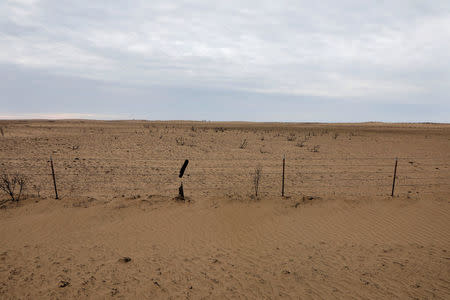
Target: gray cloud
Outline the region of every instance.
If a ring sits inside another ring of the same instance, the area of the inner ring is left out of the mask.
[[[13,84],[26,84],[23,76],[53,76],[63,82],[74,82],[79,88],[88,87],[84,97],[100,104],[97,88],[88,88],[100,83],[115,91],[120,86],[122,96],[141,95],[165,95],[158,101],[165,101],[169,98],[178,97],[175,101],[204,101],[220,99],[215,93],[233,94],[239,102],[253,101],[250,105],[290,98],[303,104],[312,101],[317,120],[326,115],[327,107],[339,108],[339,104],[350,103],[378,108],[384,106],[412,105],[416,107],[435,104],[448,110],[450,85],[450,3],[446,1],[314,1],[226,1],[219,3],[208,1],[88,1],[73,1],[5,0],[0,5],[0,68],[19,74]],[[78,103],[69,105],[71,112],[88,112],[89,108]],[[277,120],[292,119],[290,111],[277,113]],[[196,99],[190,99],[185,94],[190,90],[195,91]],[[409,119],[399,109],[397,120]],[[18,91],[10,91],[9,97],[19,97]],[[448,117],[428,117],[449,122]],[[118,104],[113,114],[124,109]],[[40,104],[53,100],[40,98]],[[325,98],[328,106],[319,105]],[[0,102],[7,101],[4,93]],[[232,112],[226,118],[233,119]],[[44,95],[49,92],[35,91]],[[9,112],[19,110],[11,107]]]

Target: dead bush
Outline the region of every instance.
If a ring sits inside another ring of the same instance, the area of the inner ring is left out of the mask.
[[[265,149],[264,146],[262,147],[260,147],[260,153],[262,154],[271,153]]]
[[[287,141],[295,141],[296,137],[295,133],[290,133],[288,137],[287,135]]]
[[[246,148],[248,144],[246,139],[244,139],[240,145],[239,149],[240,148],[241,149],[245,149]]]
[[[307,140],[301,140],[303,141],[298,141],[296,145],[298,147],[304,147],[304,145],[306,141]]]
[[[259,187],[262,174],[262,168],[261,166],[257,166],[255,169],[254,173],[252,174],[253,176],[253,185],[255,193],[255,197],[257,198],[258,196]]]
[[[314,145],[312,149],[310,149],[311,152],[315,152],[315,153],[319,152],[319,150],[320,146],[318,145]]]
[[[183,137],[177,137],[176,140],[177,145],[181,146],[185,145],[185,142]]]
[[[26,179],[24,175],[17,173],[10,175],[6,173],[2,173],[0,181],[0,190],[7,194],[10,198],[10,200],[14,202],[18,202],[20,199],[25,188],[26,184]]]
[[[35,184],[32,186],[37,195],[38,198],[42,197],[40,195],[41,190],[41,186],[37,184]]]

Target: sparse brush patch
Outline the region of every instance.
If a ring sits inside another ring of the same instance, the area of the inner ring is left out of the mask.
[[[303,141],[298,141],[296,144],[297,147],[303,147],[306,145],[304,145],[306,141],[307,140],[301,140]]]
[[[215,132],[223,132],[226,130],[222,127],[217,127],[213,130],[215,130]]]
[[[255,196],[257,199],[258,195],[260,182],[262,174],[262,166],[257,166],[255,169],[254,173],[252,174],[254,193],[255,191]]]
[[[269,153],[269,151],[265,150],[264,147],[260,147],[260,153],[263,154]]]
[[[37,197],[40,198],[41,186],[36,184],[35,185],[34,183],[33,188],[36,192],[37,193]]]
[[[4,136],[4,132],[3,127],[0,127],[0,132],[2,136],[3,138]]]
[[[185,139],[184,137],[177,137],[175,140],[177,145],[182,146],[194,147],[195,145],[193,141],[189,139]]]
[[[239,147],[241,149],[245,149],[247,147],[248,143],[247,144],[247,139],[244,139],[241,143]]]
[[[297,138],[296,137],[295,133],[290,133],[288,137],[287,136],[287,141],[293,141]]]
[[[177,137],[176,140],[177,145],[181,146],[185,145],[185,142],[183,137]]]
[[[312,149],[309,150],[312,152],[319,152],[320,145],[319,147],[319,145],[314,145]]]
[[[332,135],[333,139],[338,139],[336,138],[340,135],[336,132]]]
[[[7,194],[10,198],[11,201],[16,202],[20,201],[23,192],[26,186],[26,179],[24,175],[17,173],[10,175],[4,172],[3,172],[0,179],[0,190]]]
[[[227,192],[225,196],[230,201],[235,201],[242,202],[246,200],[242,195],[236,192]]]

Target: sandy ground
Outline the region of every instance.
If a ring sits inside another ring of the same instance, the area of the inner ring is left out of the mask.
[[[0,211],[0,298],[256,298],[330,298],[385,299],[389,298],[450,299],[450,124],[277,124],[191,122],[1,121],[0,125],[0,171],[23,173],[27,179],[26,198],[18,203],[2,203]],[[175,201],[180,183],[177,172],[186,158],[190,161],[183,179],[187,202]],[[48,160],[53,156],[60,199],[55,201]],[[262,168],[258,196],[254,195],[253,174],[256,168]],[[398,157],[397,183],[394,197],[390,197],[395,157]],[[286,154],[285,197],[281,197],[282,159]],[[7,195],[1,195],[0,201],[8,199]]]

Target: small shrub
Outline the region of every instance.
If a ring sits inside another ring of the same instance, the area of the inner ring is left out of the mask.
[[[2,136],[3,138],[4,136],[4,132],[3,127],[0,127],[0,132]]]
[[[244,139],[240,145],[239,149],[240,148],[241,149],[245,149],[246,148],[248,144],[246,139]]]
[[[294,141],[296,139],[296,135],[293,133],[289,133],[291,134],[287,137],[287,141]]]
[[[253,175],[253,185],[255,193],[255,197],[258,197],[259,186],[262,174],[262,168],[263,167],[260,166],[256,167],[254,172]]]
[[[298,147],[304,147],[304,143],[307,141],[305,140],[301,141],[298,141],[296,145]]]
[[[260,153],[263,154],[269,153],[269,151],[265,150],[264,147],[265,146],[261,147],[260,148]]]
[[[34,186],[33,184],[33,189],[36,191],[38,199],[39,197],[40,199],[41,186],[36,184]]]
[[[12,175],[9,175],[5,173],[4,172],[1,176],[0,181],[0,190],[9,195],[11,201],[15,202],[19,201],[26,185],[26,181],[25,176],[17,173]]]
[[[185,146],[185,142],[183,138],[183,137],[177,137],[176,140],[177,145],[183,146],[184,144]]]

